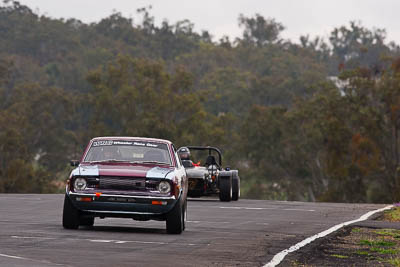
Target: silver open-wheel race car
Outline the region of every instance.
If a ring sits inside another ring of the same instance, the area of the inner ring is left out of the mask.
[[[240,194],[240,179],[238,174],[238,170],[232,170],[228,167],[224,168],[222,166],[222,155],[219,148],[207,146],[186,146],[178,149],[178,153],[181,159],[182,163],[186,170],[189,185],[188,192],[188,197],[197,197],[215,195],[219,195],[219,199],[222,201],[235,201],[239,200]],[[203,164],[193,162],[191,156],[191,151],[195,153],[199,156],[202,152],[207,153],[205,163]]]

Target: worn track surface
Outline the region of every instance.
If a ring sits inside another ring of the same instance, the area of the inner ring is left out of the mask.
[[[165,229],[165,222],[150,221],[140,222],[127,219],[95,219],[95,227],[66,230],[60,225],[64,195],[34,195],[0,194],[0,266],[261,266],[270,261],[275,254],[308,237],[342,222],[352,220],[371,210],[384,207],[384,205],[359,204],[316,203],[265,201],[257,200],[241,200],[237,202],[222,203],[215,199],[201,199],[189,200],[187,230],[181,235],[167,235]]]

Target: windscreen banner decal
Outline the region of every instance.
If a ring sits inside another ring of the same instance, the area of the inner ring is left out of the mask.
[[[132,146],[149,147],[157,148],[166,144],[161,144],[148,142],[132,141],[111,140],[110,140],[103,140],[99,141],[93,141],[92,147],[103,146],[122,145]]]
[[[154,167],[147,172],[146,177],[147,178],[166,178],[167,174],[171,172],[172,171],[171,169],[156,167]]]

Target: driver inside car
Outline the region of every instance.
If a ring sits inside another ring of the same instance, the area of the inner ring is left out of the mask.
[[[183,163],[184,167],[191,167],[200,166],[200,162],[196,163],[192,163],[194,162],[190,159],[191,156],[190,151],[187,147],[183,147],[178,150],[178,154],[181,160],[182,160],[182,165]]]

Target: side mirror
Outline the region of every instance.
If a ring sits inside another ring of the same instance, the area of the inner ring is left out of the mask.
[[[71,160],[70,163],[71,166],[74,167],[78,166],[80,164],[79,160]]]

